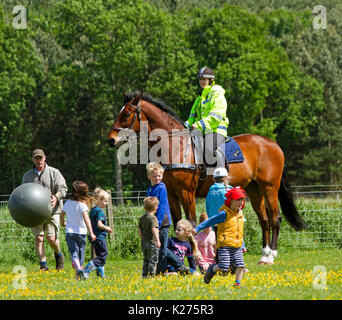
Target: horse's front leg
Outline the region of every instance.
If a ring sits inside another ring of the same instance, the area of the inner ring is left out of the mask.
[[[179,198],[178,197],[176,194],[169,192],[168,193],[168,198],[170,209],[172,220],[173,226],[175,230],[177,224],[180,219],[181,221],[182,216]]]
[[[190,221],[194,227],[197,226],[196,215],[196,208],[195,195],[195,191],[191,191],[183,190],[182,192],[181,190],[181,195],[180,200],[186,216],[186,219]]]

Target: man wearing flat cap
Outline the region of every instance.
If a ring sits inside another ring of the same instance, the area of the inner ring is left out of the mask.
[[[55,254],[56,266],[56,270],[61,270],[64,266],[64,258],[60,248],[60,243],[58,237],[60,225],[60,220],[59,216],[63,206],[63,199],[66,195],[67,189],[66,183],[64,178],[58,169],[52,167],[47,165],[45,153],[42,149],[35,149],[32,153],[33,168],[25,173],[22,180],[22,183],[38,183],[48,189],[51,195],[51,204],[53,209],[51,217],[44,224],[31,228],[32,232],[35,237],[35,243],[37,255],[40,261],[40,269],[45,271],[48,270],[44,245],[44,234]]]

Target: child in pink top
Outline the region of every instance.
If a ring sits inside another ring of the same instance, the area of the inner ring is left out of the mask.
[[[201,232],[195,236],[195,240],[197,241],[198,249],[200,253],[196,260],[196,264],[198,265],[201,272],[205,274],[210,264],[215,264],[216,240],[216,236],[214,231],[210,227],[205,229]],[[208,219],[208,215],[205,212],[200,215],[199,222],[200,223]]]

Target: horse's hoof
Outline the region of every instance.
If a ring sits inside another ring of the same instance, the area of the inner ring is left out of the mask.
[[[264,261],[260,261],[256,264],[259,265],[265,265],[265,262]]]

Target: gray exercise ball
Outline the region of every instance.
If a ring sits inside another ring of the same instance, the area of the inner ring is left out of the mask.
[[[11,215],[14,220],[19,224],[26,227],[34,227],[42,224],[50,218],[52,212],[51,199],[50,192],[46,188],[39,184],[35,183],[25,183],[14,189],[9,199],[8,206]]]

